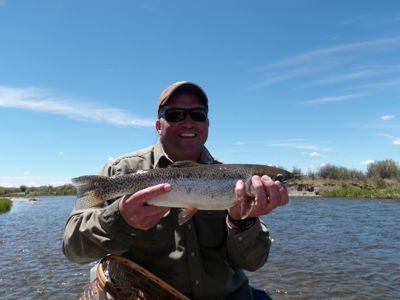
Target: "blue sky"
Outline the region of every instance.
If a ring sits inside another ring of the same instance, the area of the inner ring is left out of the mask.
[[[305,173],[328,163],[365,171],[367,162],[390,159],[400,162],[400,1],[284,1],[226,1],[98,0],[32,1],[0,0],[0,181],[0,186],[40,185],[47,184],[56,185],[68,183],[72,177],[96,173],[108,160],[154,143],[158,137],[154,127],[157,98],[161,91],[172,82],[186,80],[196,82],[206,90],[210,100],[210,134],[206,145],[214,155],[228,163],[253,163],[278,165],[290,169],[297,166]]]

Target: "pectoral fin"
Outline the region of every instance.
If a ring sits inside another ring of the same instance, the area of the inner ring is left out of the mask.
[[[245,218],[249,217],[249,216],[253,209],[254,205],[254,198],[245,198],[241,203],[241,210],[240,215],[241,213],[241,219],[245,219]]]
[[[178,216],[178,223],[179,225],[183,225],[185,223],[191,218],[195,215],[198,209],[194,207],[189,207],[187,208],[182,208]]]

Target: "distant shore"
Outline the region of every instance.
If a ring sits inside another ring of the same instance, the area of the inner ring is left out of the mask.
[[[400,199],[400,185],[397,184],[380,187],[368,185],[363,185],[347,181],[336,181],[332,180],[328,181],[319,181],[317,180],[312,182],[308,181],[300,182],[302,181],[287,185],[290,198],[291,197],[308,197],[313,198],[317,197],[330,198],[360,198],[358,199],[366,198],[389,199]]]

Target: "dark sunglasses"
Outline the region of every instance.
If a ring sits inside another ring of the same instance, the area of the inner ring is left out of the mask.
[[[169,122],[178,122],[182,121],[186,118],[187,114],[189,114],[192,120],[198,122],[203,122],[207,120],[207,116],[208,112],[207,108],[193,108],[189,109],[179,108],[171,108],[159,112],[158,116],[160,117],[158,118],[164,118]]]

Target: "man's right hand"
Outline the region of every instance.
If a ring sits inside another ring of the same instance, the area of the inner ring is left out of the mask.
[[[165,183],[146,188],[131,195],[127,195],[122,198],[119,203],[119,210],[122,217],[127,224],[134,228],[145,230],[148,230],[154,227],[170,209],[169,207],[165,207],[149,205],[146,202],[156,197],[169,192],[172,188],[170,184]]]

